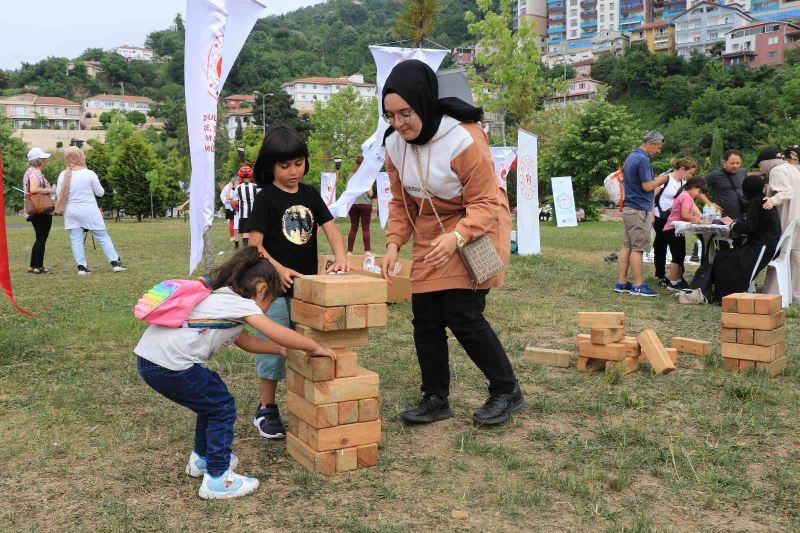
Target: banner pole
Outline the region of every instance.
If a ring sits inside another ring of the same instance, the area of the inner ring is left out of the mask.
[[[16,310],[21,314],[32,317],[32,313],[18,306],[15,301],[11,284],[7,236],[5,212],[4,185],[4,180],[2,151],[0,148],[0,286]]]

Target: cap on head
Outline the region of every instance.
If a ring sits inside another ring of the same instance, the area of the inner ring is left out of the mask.
[[[52,156],[50,155],[52,154],[44,152],[40,147],[34,147],[29,150],[27,156],[29,163],[38,159],[46,159]]]
[[[756,160],[752,166],[752,168],[758,168],[761,162],[766,161],[778,159],[782,159],[783,153],[780,149],[771,148],[769,149],[765,149],[760,152]]]
[[[241,178],[252,178],[253,176],[253,168],[247,165],[243,165],[238,171],[237,175]]]

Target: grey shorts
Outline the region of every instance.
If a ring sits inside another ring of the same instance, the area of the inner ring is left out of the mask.
[[[652,211],[645,211],[627,207],[623,207],[622,215],[624,230],[623,247],[638,252],[645,252],[650,244],[652,225]]]

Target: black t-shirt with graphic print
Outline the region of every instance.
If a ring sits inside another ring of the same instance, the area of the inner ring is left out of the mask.
[[[334,218],[319,193],[313,186],[300,183],[296,193],[287,193],[271,183],[264,187],[256,196],[249,222],[249,230],[263,233],[263,244],[268,253],[282,265],[303,274],[317,274],[317,228]]]

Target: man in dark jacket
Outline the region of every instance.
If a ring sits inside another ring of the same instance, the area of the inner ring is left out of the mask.
[[[742,215],[741,206],[743,199],[742,184],[747,175],[742,166],[742,154],[735,150],[727,150],[723,158],[723,168],[712,171],[705,178],[709,192],[714,201],[723,211],[723,215],[736,220]]]

